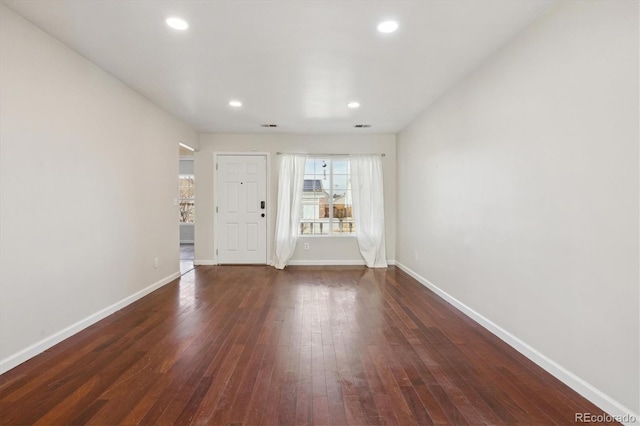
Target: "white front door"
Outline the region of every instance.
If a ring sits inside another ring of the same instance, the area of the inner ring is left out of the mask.
[[[267,191],[266,182],[266,155],[217,155],[217,186],[216,207],[217,227],[216,225],[218,264],[266,264],[266,225],[267,221],[266,196]]]

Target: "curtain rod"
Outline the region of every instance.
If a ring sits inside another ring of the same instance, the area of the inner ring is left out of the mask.
[[[360,154],[338,154],[332,153],[334,154],[326,153],[297,153],[287,152],[287,154],[305,155],[310,156],[339,156],[360,155],[379,155],[385,158],[386,154],[384,153]],[[280,155],[284,153],[282,152],[276,152],[276,155]]]

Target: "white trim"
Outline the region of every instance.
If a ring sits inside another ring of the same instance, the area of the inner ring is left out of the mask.
[[[629,425],[640,425],[640,415],[634,412],[581,378],[571,372],[512,334],[441,289],[400,262],[396,261],[395,265],[443,299],[519,352],[593,403],[610,415],[631,418],[636,418],[634,423],[623,423]]]
[[[364,260],[289,260],[287,265],[296,266],[310,265],[327,266],[354,266],[356,265],[361,266],[365,265]]]
[[[194,265],[199,265],[197,266],[204,265],[209,265],[209,266],[213,265],[217,265],[217,263],[213,260],[194,260]]]
[[[180,240],[180,244],[193,244],[196,242],[193,240]]]
[[[60,342],[70,337],[119,310],[138,300],[157,289],[171,282],[180,277],[180,272],[176,272],[141,290],[63,329],[16,353],[5,358],[0,361],[0,374],[4,373],[50,348]]]
[[[355,239],[356,237],[355,231],[354,233],[343,233],[335,232],[337,233],[325,234],[298,234],[298,240],[305,238],[351,238]],[[319,222],[315,222],[313,223],[317,223]]]
[[[364,266],[365,264],[364,260],[290,260],[287,265],[296,266]],[[396,265],[396,260],[388,260],[387,263],[389,265]],[[273,266],[273,260],[268,264]]]

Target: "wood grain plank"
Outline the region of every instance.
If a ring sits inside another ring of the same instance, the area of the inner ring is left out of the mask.
[[[575,412],[604,413],[592,404],[398,269],[374,270],[361,267],[291,267],[281,270],[265,266],[202,266],[0,376],[0,424],[114,424],[175,425],[188,424],[273,425],[312,424],[355,425],[466,424],[561,425],[573,423]]]

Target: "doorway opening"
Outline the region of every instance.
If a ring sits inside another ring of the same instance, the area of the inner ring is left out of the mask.
[[[179,192],[179,206],[180,248],[180,273],[182,275],[194,269],[195,215],[195,188],[194,159],[193,152],[180,145],[179,174],[178,180]]]

